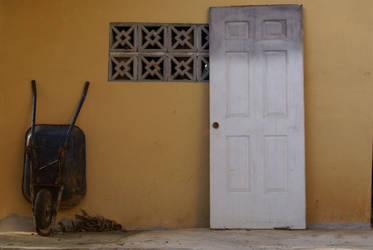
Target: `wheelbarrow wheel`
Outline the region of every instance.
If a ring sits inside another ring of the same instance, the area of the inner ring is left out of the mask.
[[[37,194],[34,203],[34,218],[35,222],[36,230],[39,235],[46,236],[50,235],[52,231],[53,208],[53,199],[51,191],[47,189],[41,189]]]

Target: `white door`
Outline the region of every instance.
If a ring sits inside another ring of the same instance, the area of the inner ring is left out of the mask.
[[[211,228],[254,228],[269,229],[279,227],[288,227],[294,229],[305,229],[305,155],[304,130],[303,61],[302,14],[302,5],[276,5],[270,6],[221,7],[210,9],[210,140]]]

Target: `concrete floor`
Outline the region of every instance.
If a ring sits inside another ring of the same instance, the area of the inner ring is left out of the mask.
[[[108,249],[212,249],[216,250],[221,249],[373,249],[373,230],[349,230],[345,229],[327,230],[299,230],[295,231],[283,230],[220,230],[198,229],[186,229],[182,230],[143,231],[103,233],[77,233],[57,234],[52,237],[41,237],[34,233],[27,232],[0,232],[0,249]]]

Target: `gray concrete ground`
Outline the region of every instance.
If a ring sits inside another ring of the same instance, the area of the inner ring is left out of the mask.
[[[222,249],[373,249],[373,230],[344,229],[326,230],[317,229],[311,230],[221,230],[197,229],[185,229],[181,230],[140,231],[126,232],[100,233],[73,233],[57,234],[52,237],[43,237],[31,232],[0,232],[0,249],[109,249],[215,249],[213,250]]]

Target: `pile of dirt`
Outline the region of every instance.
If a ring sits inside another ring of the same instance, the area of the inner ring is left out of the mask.
[[[100,232],[121,231],[125,231],[120,224],[114,221],[98,215],[96,216],[90,216],[85,210],[81,209],[81,214],[75,214],[75,220],[65,218],[60,221],[57,226],[57,231],[64,232]]]

